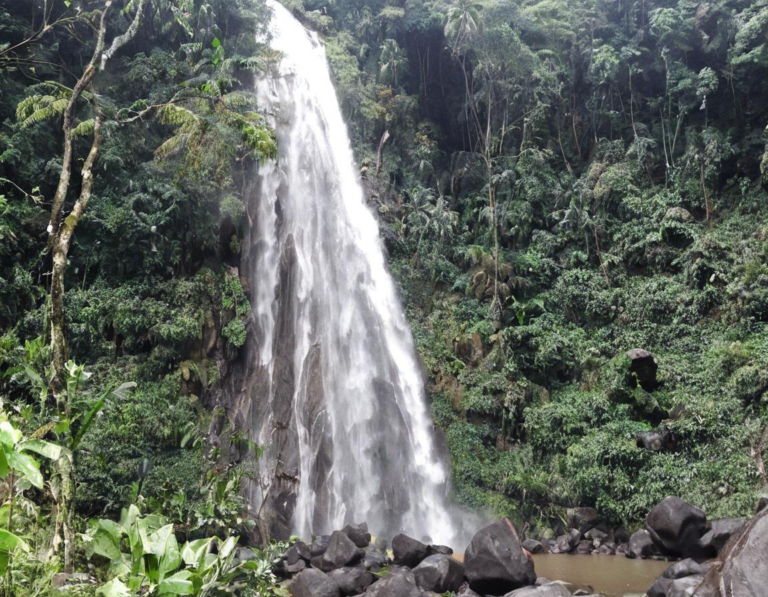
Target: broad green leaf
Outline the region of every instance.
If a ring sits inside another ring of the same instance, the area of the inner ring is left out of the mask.
[[[163,580],[158,587],[158,595],[191,595],[194,591],[194,586],[190,579],[192,576],[192,572],[185,570],[183,570]]]
[[[4,446],[0,446],[0,478],[4,478],[9,474],[10,470],[10,466],[8,462]]]
[[[212,48],[216,49],[220,47],[221,45],[221,43],[217,36],[215,37],[212,42],[211,44]]]
[[[230,536],[219,549],[219,554],[221,559],[227,558],[232,552],[236,546],[238,541],[238,537],[234,536]]]
[[[10,467],[20,473],[34,486],[39,489],[43,487],[44,482],[43,477],[39,470],[39,465],[35,459],[28,455],[17,451],[6,452],[6,454]]]
[[[58,445],[42,440],[30,440],[25,442],[20,446],[20,450],[33,452],[51,460],[55,461],[62,457],[62,455],[70,455],[69,451]]]
[[[79,446],[83,438],[93,426],[96,416],[102,409],[105,403],[105,399],[103,397],[96,401],[96,402],[86,414],[76,432],[70,443],[70,449],[74,452]]]
[[[30,547],[19,537],[4,529],[0,529],[0,551],[10,552],[14,551],[17,547],[22,549],[23,551],[28,552]]]
[[[11,425],[7,420],[0,422],[0,444],[12,449],[22,438],[22,433]]]
[[[22,539],[15,535],[4,529],[0,529],[0,575],[4,575],[7,570],[10,555],[18,548],[23,550],[25,552],[29,552],[29,547]]]
[[[93,552],[106,558],[112,561],[122,561],[122,554],[119,545],[119,537],[116,537],[111,533],[103,528],[100,528],[93,536],[90,546]]]
[[[152,553],[157,557],[158,567],[158,582],[161,582],[169,574],[176,571],[181,564],[182,560],[179,548],[178,543],[173,532],[173,525],[169,524],[161,528],[150,536],[150,548]]]
[[[206,539],[200,539],[186,543],[183,548],[182,553],[182,557],[186,566],[196,568],[201,571],[204,567],[205,557],[210,550],[210,546],[213,541],[213,537]]]
[[[118,578],[115,578],[110,581],[99,588],[96,592],[97,595],[101,595],[104,597],[130,597],[131,594],[127,586]]]

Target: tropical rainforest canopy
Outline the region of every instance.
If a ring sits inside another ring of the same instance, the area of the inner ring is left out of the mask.
[[[285,0],[286,6],[324,41],[356,155],[424,365],[434,421],[448,439],[456,501],[542,529],[552,528],[570,506],[594,506],[609,523],[635,529],[653,504],[674,493],[718,517],[750,514],[768,478],[763,460],[768,446],[768,108],[768,1],[757,0]],[[238,270],[251,171],[278,150],[253,94],[253,80],[279,59],[262,41],[270,13],[259,0],[0,0],[0,529],[0,570],[7,595],[45,595],[58,571],[90,570],[101,584],[77,590],[124,596],[144,586],[158,594],[212,594],[248,576],[255,594],[271,594],[273,544],[246,568],[234,560],[234,538],[252,532],[239,487],[260,453],[225,466],[211,428],[221,416],[223,380],[247,343],[250,307]],[[626,351],[647,349],[659,367],[654,384],[638,384]],[[141,541],[152,543],[157,565],[145,569]],[[181,565],[215,553],[192,573]]]

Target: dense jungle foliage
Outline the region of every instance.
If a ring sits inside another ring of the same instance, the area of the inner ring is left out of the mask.
[[[768,478],[763,461],[768,440],[768,195],[768,100],[762,90],[768,71],[768,3],[764,0],[626,0],[286,0],[287,7],[324,38],[354,145],[427,372],[435,422],[444,431],[451,454],[455,495],[460,502],[545,529],[575,505],[595,506],[609,523],[636,526],[653,504],[673,493],[717,516],[749,513]],[[275,56],[255,41],[269,19],[259,0],[0,0],[0,571],[5,595],[46,595],[56,583],[76,594],[216,594],[236,586],[253,595],[273,594],[272,545],[246,563],[234,558],[235,538],[249,533],[239,486],[254,459],[224,467],[207,431],[219,408],[215,387],[246,340],[249,306],[237,270],[250,168],[275,152],[274,138],[259,116],[249,81]],[[625,352],[638,347],[652,352],[659,366],[657,387],[647,393],[629,373]],[[655,429],[669,439],[656,451],[637,446],[636,434]],[[97,584],[55,574],[87,569]]]

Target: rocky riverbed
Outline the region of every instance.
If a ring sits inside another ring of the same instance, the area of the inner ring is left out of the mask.
[[[390,551],[382,540],[373,541],[366,524],[350,525],[310,544],[296,542],[275,564],[275,573],[287,579],[292,597],[424,597],[453,593],[458,597],[565,597],[594,594],[584,589],[577,589],[562,580],[537,576],[532,553],[620,554],[630,558],[676,559],[646,591],[647,597],[760,597],[768,594],[768,500],[762,500],[753,520],[731,519],[709,521],[701,510],[675,497],[668,497],[653,508],[646,518],[645,528],[625,537],[612,530],[601,530],[596,518],[552,540],[522,539],[511,520],[504,518],[478,531],[469,543],[462,557],[456,557],[450,547],[426,543],[401,534],[392,539]]]

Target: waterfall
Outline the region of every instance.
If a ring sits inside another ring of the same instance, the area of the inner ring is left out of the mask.
[[[376,220],[367,206],[322,43],[277,2],[266,0],[272,11],[270,46],[283,55],[277,72],[264,76],[256,83],[259,108],[278,135],[279,160],[259,166],[248,208],[250,224],[244,250],[243,275],[249,280],[253,321],[241,407],[253,438],[266,449],[259,463],[259,478],[249,489],[252,510],[269,519],[274,533],[305,536],[329,533],[349,523],[367,522],[372,532],[390,538],[398,532],[449,544],[456,539],[456,522],[447,505],[448,474],[444,454],[437,447],[412,336],[387,266]]]

